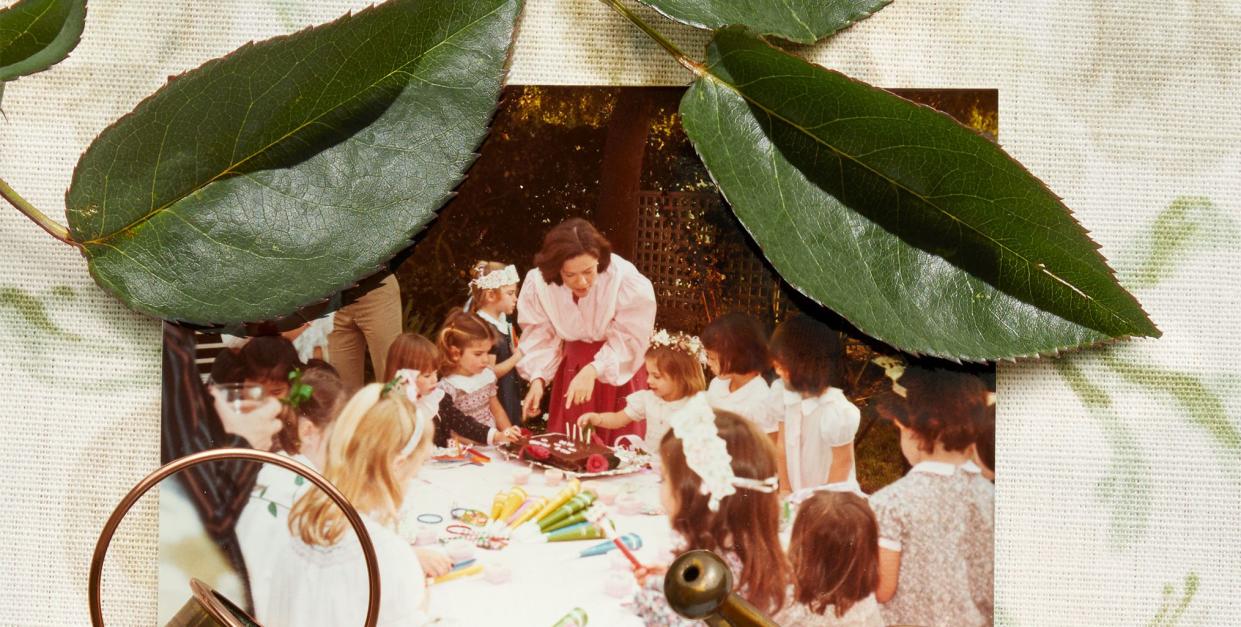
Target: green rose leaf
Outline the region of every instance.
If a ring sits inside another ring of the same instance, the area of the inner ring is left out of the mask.
[[[274,517],[278,517],[278,510],[277,505],[273,502],[269,502],[267,506],[267,512]]]
[[[85,25],[86,0],[22,0],[0,12],[0,83],[42,71],[62,61],[78,44]]]
[[[1134,298],[1120,286],[1089,236],[1055,195],[998,146],[942,114],[790,55],[737,28],[720,31],[708,47],[708,63],[681,103],[684,128],[733,209],[775,267],[791,285],[841,314],[864,332],[908,352],[962,360],[984,360],[1039,355],[1119,337],[1160,335]]]
[[[80,245],[96,282],[138,311],[167,319],[206,325],[270,320],[328,296],[377,271],[433,218],[472,164],[496,106],[520,0],[475,0],[450,2],[391,0],[324,25],[244,47],[174,79],[98,136],[79,161],[66,199],[70,239]]]
[[[639,0],[672,19],[699,28],[713,30],[732,25],[742,25],[761,35],[773,35],[792,42],[809,44],[845,28],[867,17],[889,4],[890,0]]]

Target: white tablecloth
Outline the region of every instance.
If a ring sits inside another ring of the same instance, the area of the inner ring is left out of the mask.
[[[512,570],[511,582],[497,585],[489,583],[480,575],[429,587],[429,611],[445,625],[551,625],[574,607],[585,609],[591,625],[625,626],[643,624],[622,602],[628,598],[615,598],[605,593],[605,582],[611,573],[628,572],[617,567],[611,555],[577,558],[579,552],[600,540],[524,545],[515,541],[499,551],[475,549],[475,558],[484,565],[500,564]],[[417,514],[436,514],[444,517],[444,523],[424,526],[439,530],[442,537],[450,537],[444,530],[452,521],[449,513],[454,506],[489,511],[496,492],[513,486],[513,475],[522,465],[502,459],[499,454],[488,452],[494,460],[482,466],[444,467],[431,462],[421,470],[407,494],[405,528]],[[620,516],[611,508],[618,533],[638,533],[644,544],[635,554],[644,564],[669,559],[673,535],[665,515]],[[652,510],[659,510],[658,474],[648,469],[639,473],[583,481],[583,487],[604,486],[618,492],[632,492]],[[564,486],[547,487],[538,468],[524,487],[531,496],[554,497]]]

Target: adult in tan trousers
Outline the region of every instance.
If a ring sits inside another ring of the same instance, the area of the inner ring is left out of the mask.
[[[397,336],[402,332],[402,308],[399,286],[395,275],[389,274],[374,288],[353,302],[336,311],[334,326],[328,337],[329,361],[338,371],[344,383],[350,391],[355,391],[364,385],[364,356],[369,353],[373,371],[376,377],[381,377],[384,372],[388,349]]]

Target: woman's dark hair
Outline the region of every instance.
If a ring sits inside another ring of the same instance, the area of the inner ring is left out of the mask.
[[[933,451],[937,441],[948,451],[964,451],[974,444],[978,427],[985,418],[987,387],[977,375],[946,367],[909,365],[897,382],[906,391],[903,397],[893,391],[883,394],[875,404],[880,416],[898,422],[915,433],[920,440],[919,448],[928,453]]]
[[[701,338],[704,348],[718,354],[720,374],[733,374],[762,373],[770,367],[770,355],[765,332],[760,323],[749,315],[739,312],[730,312],[713,320],[704,328]]]
[[[244,381],[246,374],[246,368],[237,350],[229,348],[224,348],[215,355],[210,374],[211,381],[216,384],[235,383],[240,383]]]
[[[843,388],[840,364],[843,359],[843,347],[839,332],[827,325],[803,314],[798,314],[782,322],[776,329],[771,338],[770,347],[772,359],[780,364],[789,375],[784,385],[790,390],[807,395],[818,395],[830,387]]]
[[[291,341],[279,335],[253,337],[240,349],[239,355],[244,365],[246,379],[260,381],[287,382],[289,373],[293,370],[303,366],[296,349]]]
[[[741,572],[736,574],[737,588],[746,600],[765,612],[775,613],[785,604],[787,584],[791,581],[790,567],[779,540],[779,498],[777,494],[741,488],[720,501],[718,511],[712,512],[709,507],[709,496],[700,492],[701,479],[688,465],[681,440],[670,429],[661,441],[659,453],[677,505],[677,511],[670,521],[672,527],[684,537],[690,549],[704,549],[717,552],[734,551],[742,564]],[[718,436],[725,442],[734,476],[761,480],[778,475],[777,451],[771,439],[750,421],[730,412],[715,411]]]
[[[878,525],[875,515],[865,500],[854,493],[819,491],[801,504],[793,526],[789,549],[789,558],[793,572],[796,602],[808,606],[812,612],[822,615],[829,605],[833,606],[837,618],[844,616],[853,605],[874,593],[878,584]]]
[[[595,257],[598,261],[598,272],[602,273],[609,267],[612,247],[609,241],[589,222],[581,218],[570,218],[553,227],[544,237],[542,246],[535,256],[534,264],[539,270],[545,282],[562,285],[561,272],[563,264],[570,259],[585,254]]]

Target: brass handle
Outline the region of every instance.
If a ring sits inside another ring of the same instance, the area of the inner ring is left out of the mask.
[[[380,583],[377,559],[372,542],[359,514],[339,490],[311,468],[294,460],[268,452],[239,448],[223,448],[187,455],[162,466],[135,485],[121,501],[106,522],[98,540],[92,558],[88,581],[88,596],[92,626],[104,627],[100,594],[103,564],[108,547],[117,527],[135,503],[152,487],[169,476],[186,468],[210,461],[229,459],[242,459],[275,464],[306,478],[325,492],[344,513],[360,542],[367,568],[369,596],[365,627],[373,627],[377,624],[380,596]],[[223,619],[232,627],[243,627],[234,617],[227,616]]]
[[[683,617],[703,621],[713,627],[779,627],[773,621],[732,591],[733,577],[728,565],[715,553],[704,550],[693,550],[682,554],[671,564],[665,576],[664,587],[666,597],[670,607]]]

